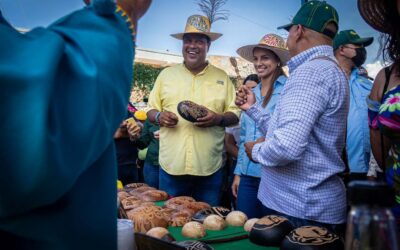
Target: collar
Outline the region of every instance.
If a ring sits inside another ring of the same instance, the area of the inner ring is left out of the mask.
[[[286,78],[287,80],[286,76],[282,75],[280,76],[279,76],[277,80],[274,83],[273,89],[275,90],[277,88],[284,85],[286,82]],[[261,91],[262,85],[261,80],[254,89],[254,93],[259,93],[259,96],[261,96]],[[280,91],[276,92],[279,93],[280,93]]]
[[[205,74],[207,70],[211,67],[211,65],[207,60],[206,62],[207,64],[205,68],[200,72],[195,75],[196,74],[194,74],[186,67],[185,63],[182,63],[182,67],[189,73],[194,76],[197,76]]]
[[[326,45],[322,45],[320,46],[316,46],[304,51],[290,59],[287,64],[289,69],[289,72],[293,72],[298,67],[304,63],[309,61],[317,57],[322,56],[327,56],[333,58],[334,58],[333,50],[332,46]]]

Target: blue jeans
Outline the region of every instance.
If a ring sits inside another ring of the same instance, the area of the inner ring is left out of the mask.
[[[154,165],[150,162],[146,161],[144,163],[144,168],[143,172],[144,178],[144,182],[150,186],[155,188],[158,189],[159,187],[159,172],[160,166],[158,165]]]
[[[261,218],[263,214],[263,207],[262,203],[258,200],[257,196],[260,180],[260,178],[250,176],[242,175],[240,178],[240,183],[238,188],[237,205],[237,210],[244,212],[249,218]]]
[[[218,206],[220,202],[220,196],[223,178],[223,173],[221,168],[216,172],[210,176],[176,175],[171,175],[167,173],[161,168],[159,170],[159,189],[163,190],[173,197],[180,196],[191,196],[198,201],[202,201],[207,203],[213,206]]]
[[[281,213],[267,207],[263,206],[263,214],[264,216],[269,215],[276,215],[281,216],[286,218],[290,221],[294,228],[296,228],[304,226],[314,226],[323,227],[327,229],[331,232],[336,234],[337,235],[342,238],[344,238],[346,226],[346,224],[330,224],[299,218],[295,217]]]

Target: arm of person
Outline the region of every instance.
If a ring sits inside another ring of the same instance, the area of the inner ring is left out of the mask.
[[[149,120],[153,123],[157,124],[161,127],[174,128],[177,124],[179,120],[176,114],[172,112],[163,110],[161,98],[161,92],[163,77],[163,70],[157,78],[153,88],[149,96],[148,108],[147,115]]]
[[[384,166],[383,160],[387,158],[389,150],[391,146],[391,142],[386,136],[382,136],[379,129],[374,129],[370,127],[370,139],[372,152],[375,159],[379,166]],[[370,99],[376,101],[381,102],[383,90],[384,90],[384,85],[386,80],[385,73],[385,69],[380,70],[380,71],[375,79],[370,95]],[[384,140],[384,144],[383,155],[382,154],[382,142],[381,138],[385,139]]]
[[[238,106],[244,111],[245,111],[248,116],[255,121],[257,126],[263,134],[266,134],[271,116],[271,113],[262,107],[262,103],[257,103],[255,95],[248,87],[243,85],[239,89],[237,92],[235,103]],[[272,111],[275,108],[273,107]]]
[[[292,80],[291,84],[286,86],[286,90],[281,96],[281,114],[278,120],[278,123],[271,137],[266,138],[264,142],[258,143],[257,142],[249,143],[251,146],[250,150],[251,154],[250,158],[256,162],[260,163],[264,166],[273,167],[285,165],[293,161],[299,160],[308,146],[310,134],[317,120],[326,109],[329,102],[329,89],[322,86],[323,82],[315,79],[321,79],[316,71],[310,68],[303,67],[302,70],[298,70],[292,74]],[[310,79],[306,83],[303,79]],[[300,82],[295,80],[300,78]],[[247,152],[250,149],[246,148]]]
[[[226,152],[232,157],[237,158],[238,156],[238,147],[235,140],[233,135],[228,133],[225,133],[225,142]]]
[[[2,108],[0,112],[2,117],[7,117],[2,124],[0,159],[2,162],[0,180],[0,218],[17,215],[54,202],[68,192],[77,180],[113,143],[113,135],[124,116],[132,77],[133,45],[131,31],[123,18],[114,13],[115,9],[104,8],[100,14],[92,7],[87,7],[61,19],[46,29],[42,28],[35,29],[25,34],[21,34],[0,21],[0,46],[2,50],[0,57],[0,73]]]
[[[150,132],[150,122],[147,120],[145,123],[140,135],[140,136],[135,142],[136,146],[140,149],[143,149],[148,147],[152,139],[153,135],[154,134]]]

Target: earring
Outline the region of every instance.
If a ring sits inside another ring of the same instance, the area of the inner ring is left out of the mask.
[[[282,65],[279,63],[278,62],[277,67],[280,67]]]

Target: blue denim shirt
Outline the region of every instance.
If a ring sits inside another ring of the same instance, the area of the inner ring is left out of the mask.
[[[354,69],[351,74],[349,80],[350,100],[349,113],[347,121],[347,140],[346,144],[349,162],[350,172],[359,173],[368,173],[370,154],[370,140],[368,122],[368,108],[366,100],[372,88],[372,82],[366,78],[358,74],[358,69]]]
[[[265,135],[258,129],[256,124],[254,120],[250,118],[247,114],[243,112],[241,117],[240,140],[238,158],[236,167],[234,173],[236,175],[246,175],[256,177],[261,177],[261,164],[250,161],[245,152],[244,144],[250,141],[254,141],[261,137]],[[274,84],[273,92],[270,100],[265,108],[266,112],[272,114],[275,108],[276,103],[286,80],[286,76],[280,76]],[[253,90],[255,94],[257,103],[262,103],[263,99],[261,92],[261,84],[258,84]]]

